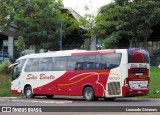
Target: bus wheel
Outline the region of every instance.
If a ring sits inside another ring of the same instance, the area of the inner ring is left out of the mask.
[[[26,98],[34,98],[34,96],[32,92],[32,88],[31,87],[27,87],[25,90],[25,94]]]
[[[55,96],[53,95],[47,95],[45,96],[49,99],[51,99]]]
[[[90,87],[86,87],[83,92],[83,96],[86,101],[93,101],[95,98],[93,89]]]

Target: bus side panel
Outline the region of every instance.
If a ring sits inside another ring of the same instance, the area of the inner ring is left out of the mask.
[[[122,90],[122,96],[123,96],[127,93],[127,89],[125,89],[125,85],[124,87],[126,79],[128,76],[128,64],[127,63],[121,66],[121,72],[122,78],[121,82],[122,86],[120,87],[122,87],[121,92]]]
[[[81,96],[83,92],[83,88],[86,86],[91,86],[95,92],[95,96],[100,97],[104,97],[106,85],[109,73],[109,71],[100,70],[94,71],[85,70],[81,71],[69,71],[67,72],[63,75],[54,81],[52,81],[49,83],[45,85],[41,86],[37,88],[34,88],[34,93],[37,94],[44,94],[61,95],[70,95]]]
[[[121,81],[122,78],[121,73],[121,66],[118,67],[113,69],[111,69],[108,79],[106,86],[105,97],[118,97],[122,96],[121,87],[122,86]]]

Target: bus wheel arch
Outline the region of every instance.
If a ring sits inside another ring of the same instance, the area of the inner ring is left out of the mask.
[[[87,101],[92,101],[97,99],[99,98],[95,97],[95,93],[94,88],[90,85],[85,85],[83,88],[82,92],[83,98]]]
[[[24,88],[24,93],[27,99],[28,98],[34,98],[34,96],[31,85],[27,84],[26,84]]]

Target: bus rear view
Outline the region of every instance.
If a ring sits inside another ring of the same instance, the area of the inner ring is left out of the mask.
[[[150,74],[149,69],[150,71],[149,56],[149,55],[147,51],[142,49],[128,49],[128,74],[127,78],[124,79],[124,85],[122,89],[123,95],[124,97],[131,96],[143,96],[148,94],[149,90],[149,83],[150,77],[149,79]]]

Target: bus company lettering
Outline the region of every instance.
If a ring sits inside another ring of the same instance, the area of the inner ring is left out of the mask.
[[[147,68],[147,65],[141,64],[139,64],[139,67],[142,68]]]
[[[44,79],[49,80],[51,80],[55,79],[55,76],[52,75],[48,76],[44,75],[46,74],[40,74],[40,80],[46,80]]]
[[[36,80],[37,78],[37,76],[30,74],[28,74],[26,79],[29,80]]]
[[[147,68],[147,65],[143,64],[131,64],[131,68]]]
[[[52,75],[48,76],[44,74],[40,74],[39,77],[40,80],[51,80],[55,79],[55,76]],[[29,80],[37,80],[38,78],[38,77],[32,74],[28,74],[26,79]]]

